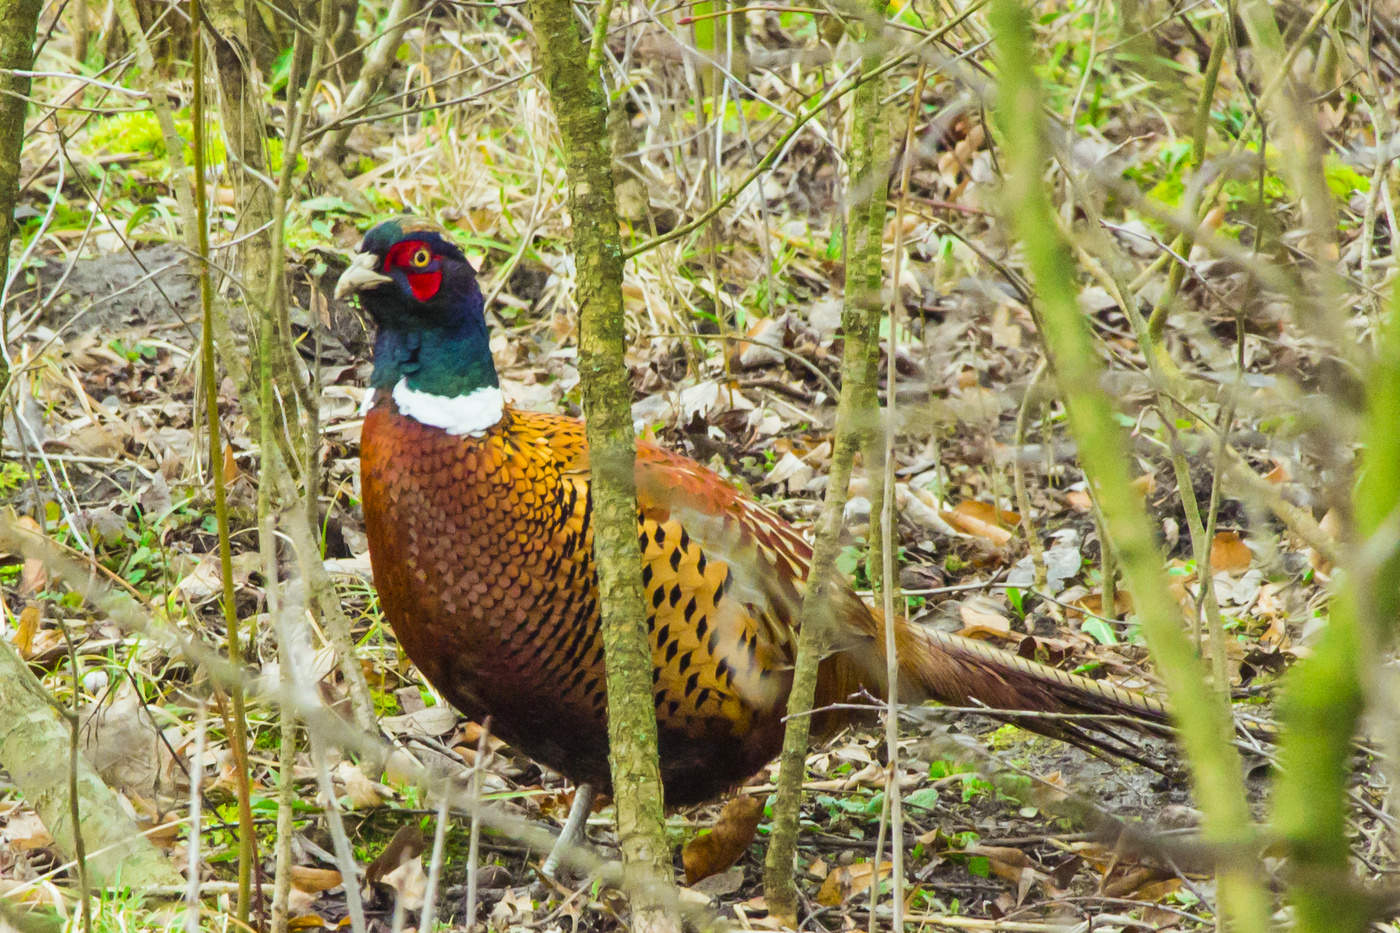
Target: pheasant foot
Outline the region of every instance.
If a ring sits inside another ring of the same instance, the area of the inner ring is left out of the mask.
[[[561,834],[541,866],[541,874],[555,881],[565,852],[571,847],[582,844],[585,838],[584,829],[596,795],[594,788],[590,784],[582,783],[577,786],[570,811]]]

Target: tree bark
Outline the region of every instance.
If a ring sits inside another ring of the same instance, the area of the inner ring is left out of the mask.
[[[38,0],[0,0],[0,21],[6,25],[0,32],[0,282],[8,272],[10,243],[14,234],[13,217],[18,191],[20,160],[26,112],[26,99],[30,90],[30,79],[13,72],[31,70],[35,34],[42,3]],[[9,371],[4,359],[0,357],[0,392],[9,385]],[[5,316],[0,312],[0,328]]]
[[[530,8],[541,65],[563,141],[577,275],[576,298],[580,311],[580,369],[592,474],[594,549],[598,572],[607,675],[610,760],[624,868],[624,885],[633,909],[633,929],[641,931],[680,931],[678,905],[665,835],[652,694],[653,669],[640,574],[630,381],[624,363],[625,333],[621,290],[623,266],[606,125],[607,102],[597,75],[586,68],[588,38],[579,33],[569,0],[535,0]]]

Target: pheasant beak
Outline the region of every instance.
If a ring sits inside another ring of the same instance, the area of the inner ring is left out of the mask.
[[[337,300],[343,299],[352,294],[392,281],[390,277],[379,273],[376,269],[380,258],[371,252],[360,252],[354,255],[349,266],[336,283],[334,294]]]

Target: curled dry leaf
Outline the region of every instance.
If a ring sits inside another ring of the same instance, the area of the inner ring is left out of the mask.
[[[185,828],[185,821],[179,819],[174,813],[168,812],[162,816],[154,817],[158,821],[156,825],[143,830],[143,834],[159,847],[166,850],[172,850],[179,846],[181,841],[181,833]]]
[[[748,339],[737,343],[732,353],[732,357],[742,370],[780,363],[784,358],[779,349],[783,346],[784,328],[780,322],[771,318],[759,318],[749,328],[746,335]]]
[[[290,870],[290,881],[293,887],[305,893],[318,894],[336,887],[342,883],[342,875],[338,870],[332,869],[316,868],[308,866],[292,866]]]
[[[1178,880],[1160,869],[1144,865],[1136,865],[1105,881],[1101,888],[1105,896],[1128,898],[1136,900],[1156,900],[1165,893],[1162,889],[1162,882]],[[1154,893],[1147,896],[1140,894],[1145,889]]]
[[[1342,529],[1342,520],[1335,510],[1329,509],[1319,521],[1319,526],[1334,541],[1339,540]],[[1310,564],[1322,582],[1327,582],[1330,578],[1332,564],[1324,556],[1314,549],[1309,548],[1308,552]]]
[[[235,459],[234,452],[231,445],[226,444],[223,449],[223,480],[226,486],[231,484],[241,478],[241,471]]]
[[[507,889],[492,909],[488,921],[488,929],[521,928],[535,920],[537,904],[528,887]]]
[[[176,590],[188,599],[196,603],[202,603],[222,593],[222,576],[220,556],[212,552],[201,556],[193,569],[176,584]],[[233,556],[233,581],[235,587],[247,585],[251,574],[259,570],[260,553],[251,551]]]
[[[480,724],[474,721],[467,720],[461,722],[457,731],[447,743],[450,746],[466,745],[474,749],[480,744],[485,730]],[[503,747],[505,743],[497,737],[486,734],[486,750],[495,751]]]
[[[1065,499],[1067,504],[1076,511],[1083,513],[1091,512],[1093,508],[1093,501],[1091,496],[1086,490],[1080,489],[1070,489],[1065,494]]]
[[[939,534],[955,535],[959,532],[944,517],[937,497],[927,490],[912,488],[907,484],[896,484],[896,503],[903,517]]]
[[[385,729],[394,734],[417,734],[435,736],[444,736],[454,731],[459,718],[455,710],[443,703],[398,716],[385,717],[380,721]]]
[[[752,841],[763,810],[761,802],[755,797],[739,796],[727,803],[711,832],[697,837],[685,845],[682,855],[687,883],[693,884],[702,879],[725,871],[741,857]]]
[[[1090,615],[1109,618],[1120,619],[1131,613],[1133,608],[1131,593],[1123,588],[1115,589],[1113,607],[1104,607],[1102,591],[1095,591],[1075,600],[1072,605]],[[1082,613],[1071,611],[1067,613],[1067,618],[1078,621]]]
[[[293,887],[289,893],[287,910],[290,915],[287,924],[287,929],[293,933],[305,930],[327,929],[331,927],[325,919],[314,913],[310,912],[311,906],[318,895],[304,893]]]
[[[370,779],[356,763],[346,760],[336,766],[334,774],[335,778],[342,783],[351,809],[364,809],[380,805],[385,797],[392,794],[392,790],[386,786]]]
[[[730,869],[708,877],[701,880],[695,884],[693,890],[705,896],[705,903],[711,899],[726,896],[734,893],[742,888],[744,880],[744,871],[742,867],[731,867]]]
[[[817,902],[823,906],[838,907],[854,896],[868,893],[872,885],[890,874],[892,867],[891,862],[881,862],[877,873],[873,862],[859,862],[846,866],[838,866],[828,874],[817,895]]]
[[[1136,900],[1160,901],[1174,894],[1181,889],[1182,881],[1179,877],[1173,877],[1147,883],[1136,889],[1132,896]]]
[[[393,889],[405,909],[411,911],[421,910],[424,905],[427,887],[427,876],[422,864],[421,854],[402,863],[383,877],[381,883]]]
[[[1014,883],[1019,883],[1027,870],[1034,870],[1034,864],[1024,851],[1015,847],[1003,846],[979,845],[974,844],[963,850],[967,856],[980,856],[986,858],[991,872],[997,876]]]
[[[1142,864],[1132,854],[1121,849],[1098,842],[1071,843],[1067,849],[1086,861],[1102,877],[1102,892],[1109,896],[1138,898],[1134,893],[1148,884],[1175,877],[1168,871],[1161,868]]]
[[[1010,621],[992,605],[990,601],[982,597],[973,597],[962,603],[958,610],[963,627],[959,634],[965,637],[983,639],[988,638],[995,639],[1010,637]]]
[[[789,452],[783,455],[769,472],[766,478],[767,482],[774,485],[785,482],[789,482],[789,488],[797,490],[805,489],[811,481],[813,476],[813,471],[811,467],[793,453]]]
[[[964,533],[987,540],[999,546],[1004,545],[1012,539],[1012,532],[998,524],[999,521],[1012,524],[1020,520],[1016,513],[995,510],[993,505],[971,500],[965,500],[950,510],[946,510],[941,514],[953,526]]]
[[[1010,308],[1004,304],[1000,304],[994,309],[988,331],[995,345],[1002,347],[1015,348],[1021,346],[1025,332],[1018,321],[1012,319]]]

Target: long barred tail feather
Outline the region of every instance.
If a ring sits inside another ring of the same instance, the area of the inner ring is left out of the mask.
[[[1123,736],[1125,731],[1170,736],[1170,711],[1162,701],[1120,686],[1054,668],[982,642],[912,623],[901,618],[895,626],[900,698],[911,703],[931,699],[949,705],[982,709],[989,715],[1094,752],[1105,752],[1162,772],[1163,767],[1134,742]],[[843,612],[844,618],[862,628],[862,648],[843,651],[823,694],[833,700],[862,685],[886,692],[883,623],[879,612]]]

